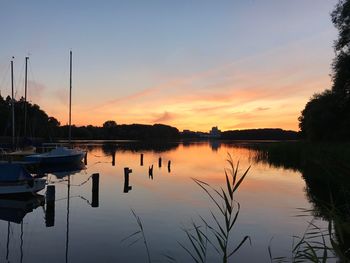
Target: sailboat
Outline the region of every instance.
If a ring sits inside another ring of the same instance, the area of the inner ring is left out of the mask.
[[[27,156],[23,159],[26,161],[34,162],[38,163],[42,165],[52,165],[73,164],[77,164],[81,163],[87,152],[77,148],[73,149],[61,146],[54,149],[48,152],[40,154],[36,154]],[[69,105],[69,145],[71,145],[71,113],[72,91],[72,51],[70,51],[70,82]]]
[[[14,95],[14,86],[13,65],[13,60],[11,60],[11,88],[12,94],[11,100],[11,104],[12,126],[12,151],[4,153],[6,154],[4,155],[11,157],[11,159],[16,158],[20,158],[35,153],[36,149],[35,147],[31,146],[26,147],[26,148],[14,150],[15,148],[15,113],[14,106],[15,102]],[[27,76],[28,68],[28,63],[29,57],[25,57],[25,79],[24,83],[25,87],[25,95],[24,100],[25,98],[24,106],[25,104],[24,115],[24,137],[26,137],[27,123],[27,92],[28,80]]]

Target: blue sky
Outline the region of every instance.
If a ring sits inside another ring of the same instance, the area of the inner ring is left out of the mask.
[[[337,35],[330,20],[330,14],[337,0],[317,0],[179,1],[10,1],[0,0],[0,87],[2,94],[8,94],[9,90],[7,70],[11,57],[15,56],[16,89],[18,97],[23,90],[20,77],[23,71],[24,56],[30,53],[32,101],[39,104],[50,114],[55,116],[64,124],[67,119],[68,69],[69,50],[73,49],[74,61],[74,109],[73,122],[80,124],[102,124],[104,120],[113,119],[120,123],[153,123],[158,120],[183,128],[205,130],[216,124],[224,128],[249,128],[263,125],[297,129],[297,116],[311,95],[330,86],[330,64],[333,57],[333,42]],[[291,102],[283,116],[270,121],[286,102],[284,96],[275,97],[276,89],[285,87],[287,95],[291,86],[302,87],[292,93]],[[255,108],[271,108],[270,112],[260,113],[248,123],[243,121],[247,114],[253,114]],[[199,114],[198,109],[207,105],[212,108],[226,106],[223,116],[220,110]],[[234,101],[236,94],[253,93],[258,96],[251,96],[243,101]],[[231,103],[207,98],[222,97],[226,95],[233,102],[240,104],[227,107]],[[268,94],[255,92],[259,87],[272,90]],[[245,117],[236,116],[241,112]]]

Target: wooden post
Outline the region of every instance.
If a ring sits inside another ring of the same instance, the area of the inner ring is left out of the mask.
[[[140,166],[143,166],[143,153],[141,153],[140,158]]]
[[[84,157],[84,164],[87,165],[88,161],[87,160],[87,156],[88,154],[87,151]]]
[[[168,163],[167,168],[168,166],[168,173],[172,172],[171,171],[171,162],[169,159]]]
[[[113,151],[112,154],[112,166],[115,166],[115,163],[116,151]]]
[[[55,186],[53,185],[48,185],[46,191],[46,204],[45,219],[46,227],[53,227],[55,223]]]
[[[162,159],[160,156],[158,162],[158,167],[161,168],[162,166]]]
[[[149,167],[149,178],[153,179],[153,165]]]
[[[129,185],[129,174],[132,173],[132,169],[130,169],[127,167],[125,167],[124,170],[124,187],[123,191],[124,193],[128,193],[131,189],[132,191],[132,186]]]
[[[91,206],[94,207],[99,207],[99,173],[94,173],[92,176],[92,199]]]

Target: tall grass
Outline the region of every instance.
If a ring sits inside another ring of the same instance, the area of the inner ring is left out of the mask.
[[[189,254],[194,261],[198,263],[202,262],[206,262],[208,245],[212,246],[216,252],[220,255],[222,262],[226,263],[241,247],[246,241],[252,242],[249,236],[246,236],[237,244],[231,246],[230,241],[231,233],[237,221],[240,210],[240,204],[234,200],[234,194],[239,188],[248,173],[250,168],[249,166],[240,177],[238,176],[239,162],[235,165],[231,155],[228,153],[228,160],[229,168],[225,170],[225,179],[226,183],[224,187],[216,189],[207,183],[192,177],[192,179],[207,195],[213,203],[217,211],[210,211],[212,220],[215,223],[210,223],[209,220],[200,216],[201,221],[204,225],[200,225],[192,222],[192,228],[184,230],[190,242],[191,246],[188,248],[183,243],[179,243],[182,248]]]
[[[134,217],[137,223],[139,230],[131,234],[125,238],[121,240],[121,242],[130,241],[129,246],[131,246],[135,244],[139,241],[142,240],[144,244],[147,253],[147,257],[148,263],[150,263],[152,262],[150,254],[150,252],[145,234],[143,225],[140,217],[136,214],[134,210],[131,210]]]
[[[273,256],[271,242],[268,248],[268,250],[271,262],[281,263],[286,262],[294,262],[292,263],[305,262],[324,263],[331,259],[335,259],[334,251],[327,240],[331,235],[326,229],[322,229],[311,221],[308,226],[303,236],[293,236],[293,241],[292,248],[290,256],[283,256],[275,257]]]
[[[349,231],[350,226],[348,222],[344,222],[340,212],[335,205],[332,196],[330,198],[331,202],[323,205],[325,210],[326,210],[329,217],[327,227],[322,228],[318,226],[312,221],[309,224],[303,236],[293,236],[294,240],[290,257],[283,256],[277,257],[272,256],[271,243],[268,248],[271,262],[304,262],[325,263],[332,259],[337,262],[350,262],[350,248],[348,243]],[[314,212],[312,208],[311,210],[302,210],[304,213],[298,216],[304,216]]]

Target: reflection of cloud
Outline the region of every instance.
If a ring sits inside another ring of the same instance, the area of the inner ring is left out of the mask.
[[[154,123],[160,123],[164,122],[163,123],[168,121],[174,119],[175,116],[172,114],[166,111],[162,114],[162,115],[152,121]]]

